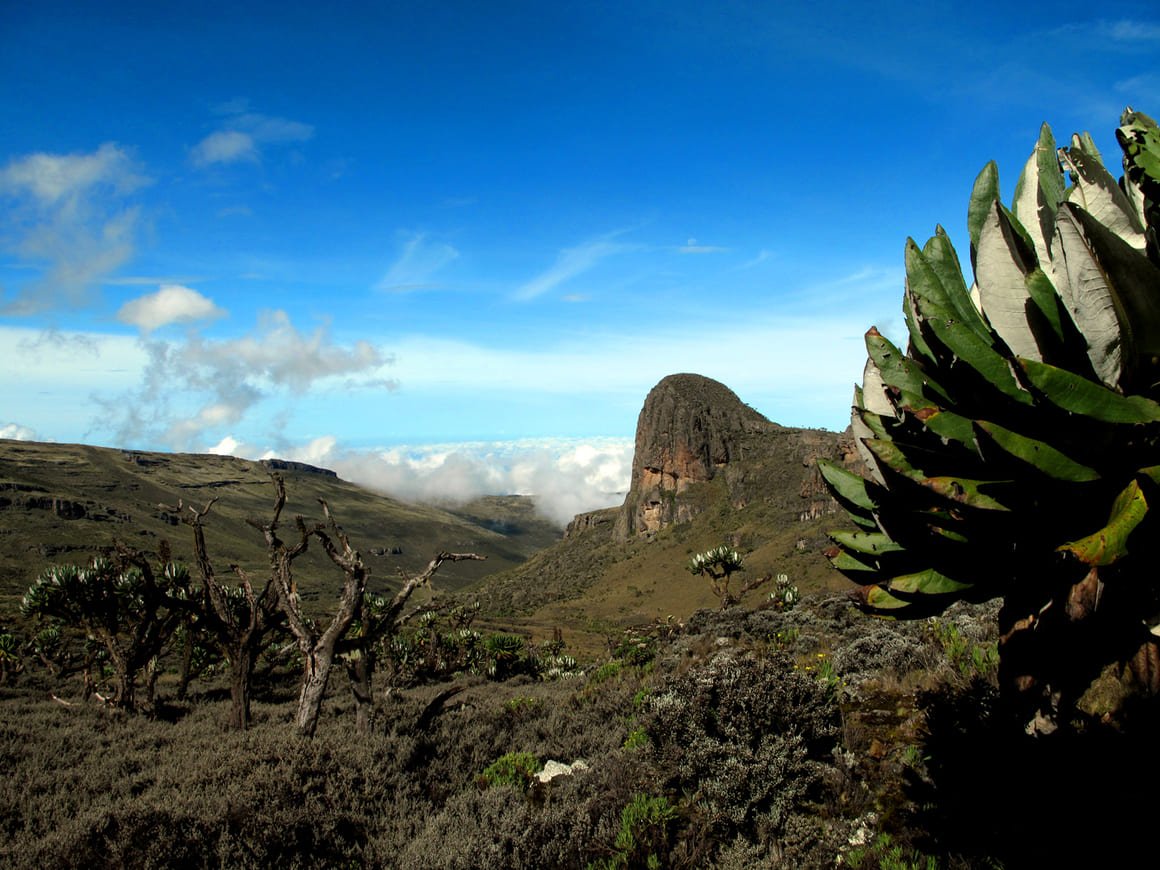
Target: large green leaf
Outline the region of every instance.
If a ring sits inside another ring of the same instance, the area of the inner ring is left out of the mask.
[[[917,299],[920,313],[924,311],[929,314],[936,311],[941,312],[948,318],[965,325],[985,341],[991,341],[991,333],[969,292],[960,292],[964,285],[960,273],[948,277],[949,284],[944,284],[939,271],[945,271],[945,259],[938,260],[938,270],[913,240],[908,238],[905,249],[905,262],[908,290]],[[936,241],[931,248],[940,256],[946,258],[946,251],[940,251],[940,244]],[[950,256],[957,260],[951,250]]]
[[[1122,329],[1124,317],[1106,277],[1089,244],[1081,222],[1073,210],[1063,207],[1058,214],[1052,253],[1052,280],[1074,323],[1087,342],[1087,352],[1092,368],[1104,384],[1114,387],[1120,382],[1125,360],[1124,335]]]
[[[893,552],[900,552],[905,549],[895,542],[888,536],[879,532],[835,531],[830,533],[830,537],[845,549],[854,552],[870,555]]]
[[[983,487],[1001,486],[1009,481],[982,481],[959,476],[927,475],[911,456],[918,451],[896,442],[871,441],[866,444],[881,463],[903,477],[920,485],[944,499],[984,510],[1003,511],[1009,510],[1004,504],[982,491]]]
[[[1039,440],[1026,437],[995,423],[986,421],[977,421],[976,426],[989,436],[990,440],[1006,453],[1033,467],[1038,471],[1052,478],[1068,482],[1090,482],[1100,478],[1099,472],[1073,460],[1049,444]]]
[[[861,558],[856,554],[844,549],[840,549],[829,558],[833,567],[846,575],[871,574],[877,575],[881,570],[872,558]],[[861,579],[872,579],[867,576]]]
[[[935,233],[923,247],[922,251],[928,262],[937,274],[948,294],[968,294],[968,289],[964,279],[961,265],[956,252],[944,228],[936,224]]]
[[[1012,205],[1014,215],[1031,238],[1036,255],[1040,262],[1046,263],[1049,258],[1049,242],[1053,234],[1056,212],[1063,197],[1064,183],[1059,166],[1054,139],[1050,128],[1045,122],[1041,127],[1039,139],[1016,185]]]
[[[1027,285],[1027,277],[1036,267],[1034,253],[1027,248],[999,202],[995,202],[982,225],[977,246],[975,274],[983,311],[991,326],[1015,355],[1042,360],[1042,353],[1034,332],[1028,308],[1033,304]]]
[[[895,595],[943,595],[962,592],[972,588],[974,584],[956,580],[933,569],[928,569],[923,571],[899,576],[890,579],[887,585],[888,590]]]
[[[1081,208],[1136,250],[1143,252],[1146,244],[1143,225],[1137,211],[1123,190],[1097,157],[1086,150],[1080,137],[1074,135],[1071,147],[1060,152],[1076,180],[1076,185],[1069,191],[1068,200]]]
[[[972,368],[982,379],[990,384],[995,390],[1020,404],[1032,405],[1032,398],[1019,384],[1007,358],[998,353],[993,345],[956,320],[932,312],[924,320],[934,338],[956,358]],[[923,313],[921,305],[919,301],[919,313]]]
[[[1126,391],[1145,391],[1157,381],[1157,365],[1153,360],[1160,357],[1160,270],[1148,258],[1083,210],[1069,203],[1064,210],[1079,222],[1086,241],[1102,273],[1104,286],[1113,299],[1123,341],[1122,360],[1123,372],[1119,386]]]
[[[975,436],[971,420],[949,411],[922,396],[903,391],[899,397],[897,405],[899,411],[918,421],[924,428],[937,435],[945,443],[953,441],[958,443],[972,451],[976,451]]]
[[[913,238],[907,238],[904,257],[907,281],[912,293],[924,300],[929,308],[933,307],[958,316],[958,309],[942,284],[937,274],[923,255]]]
[[[1123,163],[1125,189],[1143,225],[1150,228],[1151,239],[1151,256],[1157,257],[1155,232],[1160,222],[1160,131],[1152,118],[1129,107],[1124,112],[1116,135],[1124,155]]]
[[[989,330],[966,287],[955,251],[941,227],[937,227],[935,236],[931,237],[921,251],[911,238],[907,241],[905,262],[908,281],[913,285],[918,282],[921,295],[955,313],[957,317],[981,335],[989,335]]]
[[[1061,361],[1069,363],[1078,362],[1086,368],[1086,343],[1075,329],[1051,280],[1041,268],[1036,268],[1026,276],[1025,283],[1027,294],[1034,306],[1028,310],[1028,321],[1044,361],[1056,364]]]
[[[1058,550],[1072,553],[1084,563],[1097,566],[1104,566],[1112,564],[1127,554],[1127,544],[1130,535],[1143,520],[1148,512],[1147,502],[1138,482],[1133,480],[1118,496],[1113,506],[1107,526],[1083,538],[1061,545]]]
[[[933,364],[937,358],[922,333],[918,318],[916,305],[908,280],[905,284],[903,299],[903,313],[909,336],[908,356]]]
[[[904,354],[874,327],[866,333],[865,341],[869,357],[873,363],[882,382],[898,390],[920,395],[935,395],[947,401],[946,392],[918,366],[916,361]],[[884,412],[867,404],[868,409],[880,413]]]
[[[946,442],[956,442],[971,451],[977,450],[972,424],[970,419],[946,410],[939,409],[932,412],[919,412],[921,421],[926,428],[937,435]]]
[[[898,421],[888,428],[888,440],[899,439],[928,449],[953,451],[952,443],[965,451],[962,455],[964,459],[972,460],[977,457],[977,448],[972,420],[945,410],[937,403],[919,395],[904,391],[897,396]]]
[[[997,165],[993,160],[985,165],[976,178],[969,201],[967,221],[972,253],[972,265],[974,262],[974,254],[983,222],[992,205],[1000,196],[998,170]]]
[[[873,513],[876,508],[875,503],[867,491],[867,481],[860,476],[851,472],[828,460],[820,459],[816,462],[818,468],[833,495],[856,523],[865,528],[876,528]]]
[[[911,603],[891,595],[889,591],[877,585],[862,586],[857,590],[860,606],[869,611],[888,615],[895,611],[906,609],[914,609]]]
[[[1124,396],[1072,372],[1032,360],[1020,359],[1019,362],[1029,381],[1050,403],[1061,409],[1107,423],[1140,424],[1160,422],[1160,404],[1141,396]]]
[[[890,408],[889,399],[885,394],[880,375],[872,360],[868,359],[864,370],[863,387],[855,387],[854,401],[851,410],[850,428],[858,454],[876,483],[884,486],[885,480],[872,454],[865,446],[864,440],[875,437],[875,431],[862,419],[865,413],[875,413],[867,405],[881,404]],[[866,398],[869,390],[870,397]]]

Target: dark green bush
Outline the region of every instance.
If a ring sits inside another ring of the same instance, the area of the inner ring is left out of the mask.
[[[499,757],[484,769],[477,780],[482,789],[498,786],[508,786],[524,789],[528,787],[541,767],[539,760],[532,753],[522,752],[511,752]]]

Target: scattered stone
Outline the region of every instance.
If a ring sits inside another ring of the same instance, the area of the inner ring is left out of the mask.
[[[577,772],[589,770],[589,766],[585,760],[578,759],[570,765],[552,759],[546,762],[543,769],[536,774],[537,780],[541,783],[547,783],[559,776],[570,776]]]

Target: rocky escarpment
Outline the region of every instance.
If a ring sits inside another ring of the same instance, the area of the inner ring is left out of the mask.
[[[696,374],[675,374],[662,379],[648,395],[638,418],[630,492],[613,520],[613,537],[620,540],[657,531],[671,524],[690,521],[702,511],[725,500],[736,510],[756,501],[785,505],[787,519],[813,519],[837,509],[817,472],[816,461],[820,456],[852,464],[857,462],[851,438],[823,430],[790,429],[772,422],[744,403],[724,384]],[[583,515],[575,520],[576,531],[605,519]]]
[[[662,379],[648,394],[638,418],[630,491],[616,523],[615,534],[622,539],[635,534],[655,531],[674,522],[689,521],[698,511],[700,499],[685,497],[694,486],[711,482],[726,465],[746,458],[752,435],[771,432],[780,428],[746,405],[723,384],[697,374],[675,374]]]

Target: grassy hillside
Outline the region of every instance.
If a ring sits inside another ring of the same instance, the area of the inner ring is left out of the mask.
[[[609,509],[585,530],[572,534],[510,570],[488,576],[470,591],[478,595],[490,625],[514,625],[539,638],[560,627],[574,652],[582,656],[605,651],[606,637],[624,627],[666,618],[684,619],[697,609],[719,606],[705,579],[691,574],[685,568],[692,555],[727,541],[744,553],[746,572],[734,579],[735,589],[746,577],[754,579],[785,573],[804,593],[845,590],[850,585],[830,565],[823,552],[828,545],[827,532],[849,522],[826,497],[820,500],[813,480],[812,457],[837,443],[837,434],[818,431],[782,429],[746,437],[747,460],[731,463],[725,474],[687,489],[679,498],[697,503],[700,511],[692,520],[665,527],[658,532],[617,541],[612,530],[617,509]],[[752,590],[742,602],[749,607],[766,598],[773,582]]]
[[[267,565],[262,537],[246,519],[269,520],[275,494],[269,476],[273,465],[217,455],[145,453],[84,446],[0,440],[0,612],[12,610],[32,579],[49,563],[84,562],[100,548],[119,543],[154,551],[166,539],[179,559],[192,558],[192,533],[173,513],[157,506],[201,506],[217,498],[206,524],[210,556],[223,574],[231,563],[263,575]],[[394,586],[399,572],[420,569],[439,550],[476,551],[487,556],[489,561],[447,564],[436,581],[441,589],[453,590],[478,580],[488,573],[513,567],[559,534],[549,523],[536,517],[529,500],[512,497],[481,499],[454,513],[429,506],[407,504],[369,492],[326,471],[299,464],[279,463],[289,497],[283,516],[285,530],[292,532],[296,513],[312,521],[323,518],[318,500],[323,497],[373,571],[371,587],[377,591]],[[296,563],[300,590],[307,601],[330,589],[339,580],[334,569],[316,547]]]

